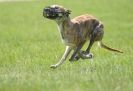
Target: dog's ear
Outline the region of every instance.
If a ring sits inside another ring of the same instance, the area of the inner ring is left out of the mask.
[[[71,10],[66,10],[66,14],[69,14],[67,15],[71,14]]]

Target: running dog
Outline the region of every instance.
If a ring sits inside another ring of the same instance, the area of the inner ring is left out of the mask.
[[[84,15],[78,16],[73,19],[70,19],[69,15],[71,12],[71,11],[58,5],[52,5],[44,8],[43,12],[43,16],[46,18],[56,21],[56,22],[58,25],[59,31],[61,35],[61,38],[63,42],[66,46],[65,52],[64,53],[62,57],[59,62],[53,65],[51,65],[51,68],[56,68],[62,64],[64,62],[71,51],[74,50],[72,55],[69,60],[69,61],[73,61],[81,59],[79,58],[85,59],[89,59],[93,57],[92,53],[90,53],[90,50],[94,42],[98,41],[99,45],[103,48],[107,49],[111,51],[119,52],[120,53],[124,53],[116,49],[113,49],[107,46],[102,43],[102,39],[104,34],[103,28],[104,30],[104,25],[97,19],[94,16],[86,14]],[[82,51],[81,49],[87,40],[90,40],[89,44],[86,50],[87,51]]]

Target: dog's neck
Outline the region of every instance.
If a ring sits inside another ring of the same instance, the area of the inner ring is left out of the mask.
[[[60,20],[56,20],[57,23],[60,31],[65,31],[66,29],[65,30],[66,26],[68,30],[69,26],[70,28],[72,24],[70,17],[65,17],[64,19]]]

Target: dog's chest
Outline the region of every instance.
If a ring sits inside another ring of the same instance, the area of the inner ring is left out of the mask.
[[[59,26],[59,31],[61,35],[62,41],[65,45],[74,46],[76,46],[77,45],[79,40],[78,41],[79,35],[77,33],[79,32],[75,32],[77,31],[70,29],[72,28],[66,28],[66,29],[62,27],[64,26]]]

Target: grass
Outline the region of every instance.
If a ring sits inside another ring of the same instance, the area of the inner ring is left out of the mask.
[[[132,6],[133,0],[93,0],[79,0],[75,3],[74,1],[70,0],[63,0],[61,1],[57,0],[49,1],[51,0],[39,1],[34,1],[36,0],[28,2],[6,2],[0,3],[0,91],[90,91],[133,91],[133,34],[133,24],[132,20],[133,18],[132,13],[133,11]],[[55,70],[49,68],[50,65],[57,62],[60,58],[64,51],[65,46],[61,42],[57,26],[54,22],[43,18],[42,13],[43,7],[52,4],[59,4],[64,6],[72,10],[71,18],[77,16],[81,14],[88,13],[92,14],[100,19],[104,23],[105,27],[105,33],[103,41],[108,45],[123,50],[125,54],[119,54],[107,51],[103,49],[97,49],[96,45],[93,46],[92,51],[94,55],[94,63],[89,60],[81,60],[78,62],[71,63],[67,60],[62,66]]]

